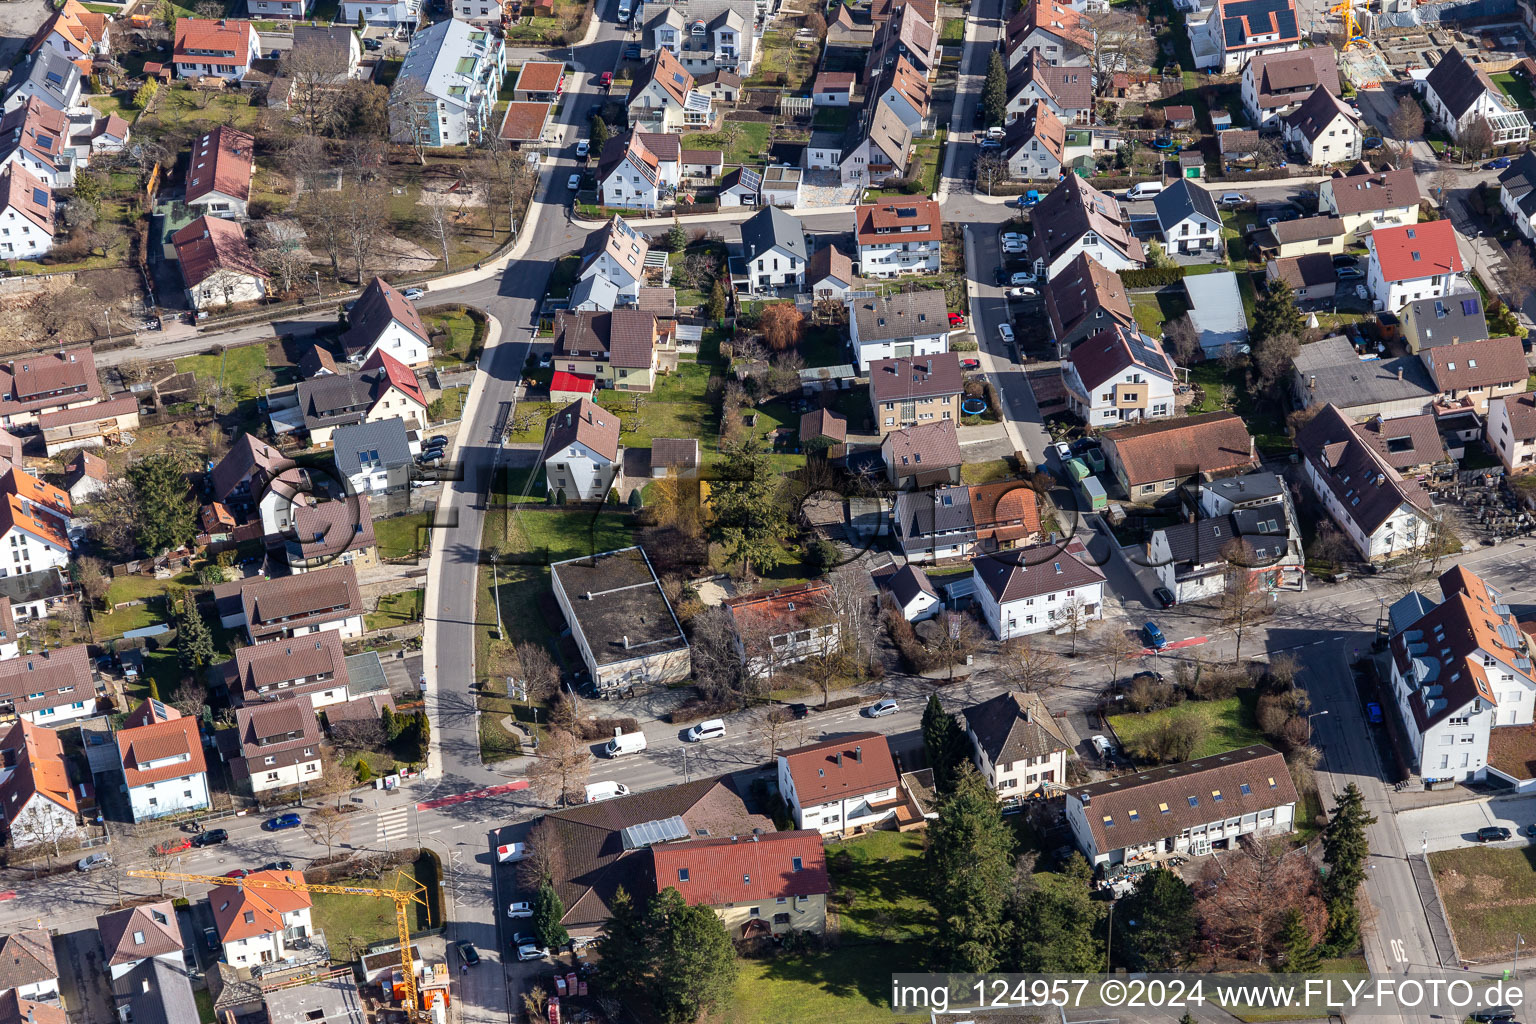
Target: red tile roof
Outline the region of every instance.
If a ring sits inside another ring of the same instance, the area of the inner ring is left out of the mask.
[[[244,67],[255,44],[255,29],[251,22],[242,20],[179,18],[176,25],[173,61],[234,67]],[[213,56],[203,50],[218,53],[232,53],[232,57]]]
[[[34,411],[38,409],[89,401],[101,397],[100,383],[96,373],[92,351],[88,346],[55,353],[39,354],[10,359],[0,366],[0,395],[11,395],[11,404],[4,406],[9,412]]]
[[[70,125],[67,112],[46,105],[40,98],[33,96],[26,103],[0,118],[0,145],[9,148],[8,141],[14,134],[15,144],[41,162],[51,167],[56,165],[69,142]]]
[[[832,587],[824,581],[811,583],[733,598],[725,602],[738,633],[762,633],[768,636],[776,636],[830,623],[833,618],[828,605]]]
[[[390,386],[397,388],[421,405],[427,405],[420,383],[414,372],[392,356],[380,349],[375,351],[363,364],[358,371],[360,374],[381,369]]]
[[[1442,391],[1457,390],[1481,386],[1487,387],[1519,382],[1528,372],[1521,340],[1517,337],[1504,337],[1433,347],[1423,351],[1420,356],[1428,363],[1431,376]]]
[[[811,745],[782,752],[779,756],[788,768],[799,804],[802,808],[895,788],[899,781],[886,736],[873,732],[858,732]]]
[[[1463,271],[1464,267],[1457,242],[1457,235],[1451,221],[1444,219],[1426,223],[1375,229],[1371,234],[1371,242],[1385,282],[1398,282]]]
[[[175,233],[172,237],[184,281],[189,288],[193,288],[220,270],[264,280],[269,276],[257,261],[245,237],[244,229],[237,222],[204,215]]]
[[[116,735],[127,786],[131,788],[204,772],[206,768],[196,719],[182,715],[176,710],[157,701],[145,700]],[[154,767],[145,767],[153,762],[187,754],[185,759]]]
[[[1025,539],[1040,532],[1041,527],[1036,493],[1023,481],[1002,481],[995,483],[970,486],[969,491],[973,522],[979,539],[991,538],[1003,545]]]
[[[522,67],[515,86],[515,90],[541,93],[555,92],[560,83],[564,73],[564,63],[557,61],[528,61]]]
[[[38,418],[38,427],[43,430],[93,421],[98,421],[139,414],[138,400],[132,395],[124,395],[107,401],[41,414]]]
[[[652,876],[657,894],[667,888],[676,888],[690,905],[719,906],[748,902],[825,895],[830,889],[823,841],[819,831],[798,830],[747,836],[699,840],[651,846]]]
[[[312,907],[312,900],[307,892],[253,886],[243,887],[219,886],[210,891],[208,897],[218,934],[223,943],[279,932],[286,928],[282,918],[287,913]],[[299,884],[304,882],[303,874],[295,871],[256,871],[249,874],[248,879],[281,881]]]
[[[50,35],[56,33],[68,40],[71,45],[82,53],[90,53],[95,44],[105,37],[105,15],[88,11],[78,0],[66,0],[64,6],[45,23],[33,42],[31,49],[35,50]]]
[[[1212,412],[1185,418],[1111,429],[1103,435],[1107,444],[1114,447],[1130,487],[1200,475],[1215,475],[1254,465],[1253,441],[1240,417],[1230,412]]]
[[[248,201],[253,173],[254,141],[252,135],[221,124],[193,142],[187,177],[185,195],[188,204],[215,192],[241,201]]]
[[[399,290],[377,276],[363,292],[348,315],[349,328],[339,339],[343,350],[355,359],[372,346],[391,324],[397,322],[425,344],[430,344],[430,337],[413,302],[405,297]]]
[[[0,175],[0,210],[12,209],[26,218],[51,237],[54,231],[52,194],[50,186],[13,161]]]
[[[72,516],[72,503],[67,493],[62,489],[48,484],[22,469],[13,466],[0,477],[0,492],[13,494],[30,503],[38,504],[64,518]]]
[[[35,796],[40,796],[72,813],[79,813],[79,808],[69,781],[59,734],[50,729],[35,725],[24,719],[17,719],[0,740],[0,751],[14,752],[14,770],[0,782],[0,811],[8,821]]]
[[[900,199],[856,206],[855,212],[858,241],[862,245],[893,244],[939,240],[942,232],[942,220],[938,202],[926,199]]]

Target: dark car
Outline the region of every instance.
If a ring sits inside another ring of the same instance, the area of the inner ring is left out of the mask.
[[[796,719],[802,719],[808,716],[809,710],[808,704],[800,703],[794,703],[789,705],[789,710],[792,716]]]
[[[624,48],[623,54],[623,58],[627,60],[639,60],[641,56],[641,48],[639,44],[631,43]]]
[[[425,447],[433,447],[446,446],[449,442],[449,438],[445,435],[441,434],[436,434],[426,440]]]
[[[295,812],[288,812],[272,818],[263,823],[262,828],[267,831],[277,831],[300,827],[302,823],[301,816]]]
[[[472,942],[466,940],[458,943],[456,947],[461,960],[465,965],[472,966],[478,965],[481,959],[477,949]]]
[[[281,860],[268,863],[261,870],[291,871],[293,868],[293,862],[285,860]]]
[[[1352,267],[1358,264],[1358,257],[1356,256],[1344,253],[1337,253],[1332,255],[1332,263],[1335,268]]]
[[[224,828],[205,831],[194,836],[191,844],[196,847],[202,847],[220,844],[227,842],[229,835]]]
[[[1515,1013],[1514,1008],[1508,1005],[1497,1005],[1473,1011],[1470,1015],[1471,1020],[1482,1022],[1488,1022],[1512,1020]]]
[[[218,952],[221,948],[221,944],[217,933],[215,929],[211,927],[203,928],[203,935],[205,946],[209,951]]]
[[[599,103],[595,103],[590,106],[587,115],[588,121],[600,116],[603,111],[603,104]]]
[[[363,44],[364,48],[370,51],[377,51],[382,49],[382,42],[375,38],[368,38],[363,40]]]
[[[1511,163],[1511,158],[1506,156],[1500,157],[1490,161],[1484,165],[1485,169],[1496,170],[1501,170],[1509,167]]]
[[[1167,587],[1159,587],[1154,589],[1152,597],[1157,600],[1161,607],[1165,609],[1172,607],[1177,603],[1173,594]]]
[[[1476,835],[1477,841],[1483,843],[1504,841],[1512,838],[1511,830],[1501,826],[1485,826],[1478,829]],[[1500,1019],[1498,1018],[1485,1018],[1489,1019]]]

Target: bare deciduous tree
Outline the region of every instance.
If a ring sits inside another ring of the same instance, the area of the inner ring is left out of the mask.
[[[572,798],[582,796],[592,757],[588,746],[571,733],[561,729],[551,729],[540,745],[538,754],[528,771],[529,780],[533,788],[540,796],[561,806],[573,802]]]
[[[560,674],[546,647],[539,643],[524,641],[516,644],[514,649],[518,664],[519,680],[527,690],[530,700],[542,703],[555,693],[559,684]]]
[[[283,294],[290,294],[309,269],[309,256],[303,247],[299,233],[291,223],[280,221],[266,221],[257,236],[256,255],[259,264],[280,284]]]
[[[312,812],[306,817],[305,826],[317,843],[325,846],[327,861],[333,856],[335,846],[345,843],[350,835],[350,822],[347,816],[336,807],[324,806]]]
[[[1041,647],[1030,637],[1013,637],[1004,643],[1000,665],[1004,675],[1011,685],[1022,690],[1043,694],[1061,683],[1064,677],[1064,670],[1058,655]]]
[[[1110,629],[1098,641],[1098,654],[1109,669],[1111,688],[1119,682],[1121,667],[1134,658],[1138,657],[1144,649],[1143,643],[1128,631],[1117,629]]]
[[[1189,366],[1201,356],[1202,350],[1199,333],[1188,315],[1184,314],[1164,323],[1165,344],[1169,353],[1179,365]]]
[[[1224,588],[1219,602],[1224,622],[1233,628],[1236,643],[1233,659],[1240,663],[1243,635],[1246,628],[1272,611],[1271,597],[1262,584],[1260,572],[1262,565],[1251,543],[1239,538],[1228,542],[1221,551],[1224,561]]]
[[[786,728],[793,720],[788,710],[780,705],[774,705],[767,710],[760,728],[760,734],[764,744],[764,755],[767,760],[773,760],[782,747],[782,741]]]
[[[1122,8],[1108,8],[1101,12],[1084,16],[1083,20],[1093,33],[1092,66],[1100,72],[1128,71],[1149,65],[1157,50],[1157,42],[1144,17]],[[1100,74],[1098,79],[1107,84],[1111,74]]]

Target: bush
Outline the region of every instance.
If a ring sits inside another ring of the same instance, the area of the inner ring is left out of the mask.
[[[626,733],[641,732],[640,722],[631,716],[623,718],[602,718],[582,720],[576,723],[577,734],[580,739],[588,742],[611,739],[616,729],[621,729]]]
[[[447,920],[444,908],[442,882],[443,874],[441,862],[436,852],[422,847],[414,865],[415,880],[424,887],[427,904],[427,928],[442,928]]]
[[[1127,289],[1141,288],[1163,287],[1180,283],[1186,275],[1186,268],[1182,266],[1166,266],[1145,269],[1122,271],[1119,276]]]

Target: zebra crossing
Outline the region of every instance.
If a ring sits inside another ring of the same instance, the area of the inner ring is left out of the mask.
[[[409,834],[409,821],[410,807],[404,806],[379,812],[376,819],[378,840],[382,845],[403,840]]]

